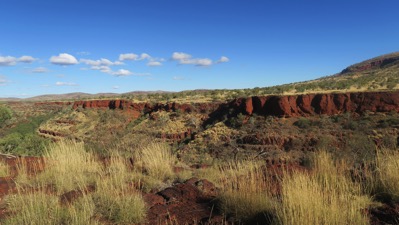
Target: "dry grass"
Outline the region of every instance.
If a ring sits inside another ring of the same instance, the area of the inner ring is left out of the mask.
[[[136,159],[135,164],[140,168],[148,175],[159,180],[163,181],[174,176],[173,170],[173,166],[176,164],[177,160],[176,156],[172,152],[169,146],[161,143],[153,143],[143,148],[137,152],[135,157]]]
[[[220,168],[219,173],[219,184],[222,192],[220,196],[220,208],[223,213],[234,216],[239,221],[248,221],[256,218],[257,220],[266,221],[270,219],[269,215],[273,212],[274,202],[271,191],[272,190],[270,181],[265,174],[260,164],[256,162],[240,162],[236,163],[231,163],[226,166]]]
[[[139,223],[143,222],[145,217],[146,207],[141,195],[132,184],[133,180],[132,174],[123,158],[118,155],[113,155],[108,166],[104,167],[95,158],[92,154],[85,151],[82,143],[68,142],[61,142],[51,146],[46,155],[48,159],[47,163],[47,167],[45,171],[35,176],[28,176],[26,170],[26,164],[20,162],[19,175],[17,181],[18,192],[14,195],[8,196],[7,201],[9,205],[9,210],[16,213],[1,222],[7,224],[100,224],[100,221],[107,221],[114,224],[126,224]],[[81,190],[82,196],[68,204],[61,205],[59,196],[70,190]],[[95,191],[92,193],[86,193],[85,191],[88,185],[95,185]],[[55,187],[55,193],[48,189],[49,185]]]
[[[46,153],[45,155],[47,168],[44,172],[37,175],[33,181],[34,185],[47,184],[53,184],[59,194],[65,193],[65,192],[82,188],[94,183],[102,169],[100,164],[91,153],[85,151],[84,144],[71,141],[64,141],[52,145]]]
[[[110,186],[107,184],[103,184],[104,186],[100,187],[93,195],[93,200],[96,207],[96,212],[99,216],[108,220],[116,224],[135,224],[143,222],[145,217],[146,211],[146,206],[144,201],[141,195],[137,192],[129,192],[125,190],[118,190],[119,188],[114,186]]]
[[[15,214],[2,221],[2,224],[32,224],[36,225],[49,224],[69,224],[73,225],[90,224],[90,225],[99,224],[94,218],[94,205],[92,199],[86,195],[67,206],[62,206],[59,202],[59,198],[57,195],[49,194],[44,186],[35,190],[19,187],[17,193],[6,197],[6,200],[8,204],[8,209]]]
[[[324,151],[315,156],[313,172],[307,173],[295,172],[291,174],[286,174],[282,181],[281,204],[276,206],[278,223],[283,224],[305,225],[310,224],[369,224],[369,219],[366,214],[362,212],[370,206],[372,202],[368,196],[362,195],[361,185],[353,182],[345,175],[346,166],[338,165],[334,163],[329,154]]]
[[[293,224],[297,225],[318,224],[368,224],[369,220],[366,214],[362,212],[371,204],[371,200],[366,196],[362,196],[360,187],[356,187],[349,181],[342,181],[338,183],[323,184],[314,176],[310,174],[300,173],[295,173],[288,176],[284,179],[282,184],[283,188],[281,205],[277,207],[277,216],[279,224]]]
[[[2,161],[0,161],[0,177],[5,177],[9,176],[10,173],[10,169],[8,165],[6,165],[8,164]]]
[[[30,177],[28,174],[27,162],[24,160],[20,158],[17,160],[16,167],[16,168],[18,176],[14,179],[17,185],[26,185],[31,183],[30,178]]]
[[[62,220],[62,215],[61,208],[58,202],[58,197],[53,195],[48,195],[43,192],[30,192],[26,193],[20,188],[17,194],[8,196],[6,200],[8,202],[9,208],[12,212],[16,212],[16,215],[8,218],[1,223],[4,224],[19,224],[23,225],[27,224],[38,225],[46,225],[61,224]]]
[[[399,201],[399,152],[391,150],[382,150],[377,152],[377,157],[376,161],[377,167],[377,173],[376,175],[377,179],[374,179],[375,185],[374,185],[377,189],[377,191],[385,193],[390,195],[395,201]],[[372,179],[374,177],[368,177]]]
[[[96,191],[93,195],[93,200],[96,207],[96,213],[100,216],[116,224],[134,224],[143,222],[146,211],[146,207],[141,195],[129,182],[132,178],[132,174],[128,169],[125,159],[118,155],[111,156],[110,164],[103,172],[100,179],[97,179],[96,184]]]

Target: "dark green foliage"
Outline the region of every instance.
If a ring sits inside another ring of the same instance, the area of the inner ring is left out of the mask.
[[[343,124],[343,128],[346,129],[353,130],[357,130],[359,126],[359,123],[356,121],[350,120],[348,121]]]
[[[29,121],[26,121],[18,124],[7,133],[19,133],[23,135],[24,135],[32,133],[36,133],[38,128],[39,128],[40,124],[48,120],[53,115],[49,114],[51,115],[40,116],[29,118]]]
[[[399,118],[395,117],[391,117],[393,118],[390,118],[378,121],[378,127],[381,128],[386,128],[395,126],[399,125]]]
[[[312,121],[308,120],[310,119],[303,118],[299,118],[298,121],[295,122],[294,125],[302,129],[306,129],[310,127],[311,125],[312,127]]]
[[[12,154],[21,155],[42,155],[46,147],[50,142],[49,140],[39,136],[37,133],[37,131],[41,123],[49,119],[52,115],[34,117],[27,121],[18,124],[13,128],[7,131],[4,137],[0,138],[0,152],[8,153]]]
[[[227,121],[227,125],[228,125],[234,128],[239,128],[243,126],[246,119],[246,116],[241,113],[239,113],[236,117],[232,117]]]
[[[49,140],[41,137],[36,134],[32,133],[24,135],[17,133],[11,133],[0,140],[0,152],[19,155],[28,155],[35,156],[43,154],[46,147],[49,143]]]
[[[7,121],[9,121],[12,117],[12,111],[7,107],[0,105],[0,128],[5,126]]]

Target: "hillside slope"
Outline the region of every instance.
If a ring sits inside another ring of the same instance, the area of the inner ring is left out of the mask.
[[[399,52],[388,54],[377,57],[349,66],[337,74],[310,81],[296,83],[267,88],[266,89],[268,93],[272,94],[276,92],[288,93],[331,92],[364,91],[389,90],[399,89]]]

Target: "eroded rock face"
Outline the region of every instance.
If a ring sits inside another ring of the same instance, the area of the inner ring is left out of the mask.
[[[349,112],[361,113],[366,111],[379,112],[399,111],[399,91],[394,92],[373,92],[351,93],[315,94],[284,96],[255,96],[248,98],[238,98],[226,103],[200,103],[190,104],[168,103],[159,103],[152,105],[148,103],[136,103],[125,100],[102,100],[80,101],[74,102],[73,109],[81,108],[98,108],[127,110],[131,111],[135,118],[144,113],[149,113],[157,111],[169,111],[187,113],[195,112],[205,114],[209,114],[210,118],[214,116],[219,117],[228,113],[250,115],[255,114],[267,116],[267,115],[283,117],[291,117],[308,116],[322,114],[331,115]]]
[[[375,92],[353,93],[319,94],[314,94],[290,96],[273,96],[261,97],[255,96],[250,99],[237,99],[229,103],[228,108],[236,106],[237,113],[242,113],[248,115],[255,113],[259,115],[287,116],[290,117],[316,115],[320,114],[333,115],[348,112],[362,113],[366,111],[379,112],[385,112],[394,111],[399,112],[399,92]]]

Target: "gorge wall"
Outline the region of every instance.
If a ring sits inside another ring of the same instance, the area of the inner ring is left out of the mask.
[[[184,112],[186,113],[195,112],[203,114],[208,114],[210,118],[220,117],[226,115],[235,115],[239,114],[250,115],[254,114],[266,116],[293,117],[319,115],[334,115],[348,112],[361,113],[366,111],[377,112],[387,112],[394,111],[399,112],[399,91],[394,92],[370,92],[348,93],[314,94],[283,96],[255,96],[247,98],[238,98],[226,103],[196,103],[192,104],[166,103],[137,103],[126,100],[100,100],[78,101],[74,102],[72,108],[76,110],[79,108],[87,109],[92,108],[115,109],[125,110],[130,111],[133,117],[138,117],[143,114],[162,110],[167,111]]]

